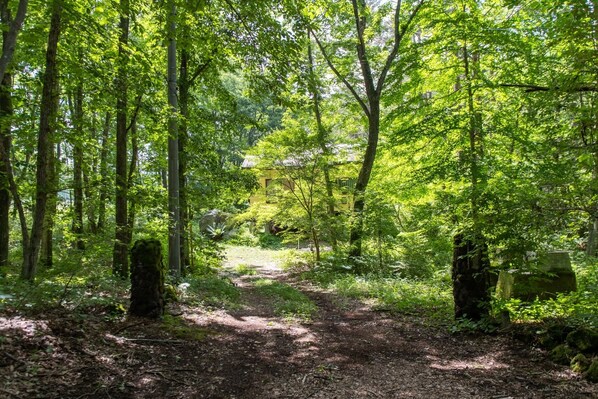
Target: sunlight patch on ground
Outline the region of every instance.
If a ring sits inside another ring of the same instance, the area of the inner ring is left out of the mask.
[[[483,370],[504,369],[509,368],[509,365],[496,360],[493,355],[484,355],[468,360],[463,359],[459,360],[445,361],[434,356],[428,356],[429,359],[434,361],[430,366],[431,368],[439,370]]]
[[[251,247],[233,246],[226,246],[226,260],[224,263],[225,267],[234,267],[243,264],[250,266],[260,266],[263,268],[280,270],[278,266],[285,257],[288,251],[286,250],[274,250]]]
[[[19,317],[10,318],[0,317],[0,331],[4,331],[13,329],[16,330],[20,330],[27,336],[32,336],[41,329],[43,331],[48,329],[47,321],[32,320]]]
[[[208,315],[198,315],[187,319],[203,327],[208,327],[212,323],[232,328],[241,332],[260,332],[268,330],[278,330],[294,338],[295,342],[304,346],[318,342],[318,337],[308,329],[299,325],[290,325],[281,321],[277,318],[270,317],[248,316],[236,317],[223,312],[218,311]]]

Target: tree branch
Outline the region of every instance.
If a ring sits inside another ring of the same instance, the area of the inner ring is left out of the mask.
[[[401,0],[397,0],[397,5],[395,10],[394,23],[394,43],[393,48],[387,58],[377,83],[376,90],[378,96],[380,96],[383,88],[383,86],[389,70],[398,53],[400,45],[409,27],[423,5],[425,0],[420,0],[409,17],[405,25],[400,30],[400,15],[402,2]]]
[[[341,75],[337,68],[335,67],[318,38],[314,31],[310,27],[309,31],[314,38],[326,62],[330,68],[334,73],[342,82],[347,88],[351,93],[359,104],[364,112],[369,119],[370,116],[370,111],[367,105],[356,91],[353,86],[349,83],[345,77]]]
[[[499,84],[500,87],[516,88],[520,88],[525,89],[525,92],[538,92],[561,91],[567,93],[592,92],[598,92],[598,87],[594,86],[565,87],[558,86],[552,87],[542,86],[530,84]]]
[[[189,86],[193,86],[195,82],[195,81],[208,67],[211,63],[213,59],[214,58],[209,58],[206,62],[202,64],[197,67],[189,80]],[[217,52],[216,48],[213,52],[213,54]]]
[[[140,108],[143,95],[139,94],[136,101],[136,106],[133,114],[131,120],[130,124],[126,127],[126,132],[128,133],[131,129],[134,123],[136,122]]]

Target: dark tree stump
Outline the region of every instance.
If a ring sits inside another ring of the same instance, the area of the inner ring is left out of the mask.
[[[489,315],[491,294],[490,296],[490,276],[489,272],[490,266],[487,244],[481,239],[474,241],[470,239],[465,239],[462,234],[457,234],[454,238],[454,246],[452,270],[453,293],[456,319],[462,318],[466,318],[474,321],[478,321]]]
[[[161,244],[158,240],[137,240],[131,250],[131,302],[129,310],[130,314],[143,317],[158,318],[162,316],[164,312],[164,268],[162,259]]]

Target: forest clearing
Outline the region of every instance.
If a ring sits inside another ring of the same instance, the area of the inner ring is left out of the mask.
[[[184,301],[169,308],[162,322],[129,317],[107,307],[96,306],[83,312],[55,309],[29,315],[2,315],[1,368],[0,391],[4,397],[25,398],[426,398],[590,398],[598,396],[598,386],[582,380],[572,371],[549,360],[545,351],[513,338],[514,331],[488,335],[452,334],[444,328],[426,323],[420,314],[401,315],[378,309],[373,305],[316,287],[281,270],[280,251],[245,248],[228,248],[229,257],[223,272],[232,283],[228,299],[219,307],[195,305]],[[298,297],[299,306],[288,306],[286,316],[276,308],[289,293]],[[285,295],[282,299],[266,288],[274,285]]]

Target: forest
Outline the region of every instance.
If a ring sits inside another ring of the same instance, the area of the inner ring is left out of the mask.
[[[516,398],[592,398],[598,393],[598,0],[0,0],[3,51],[0,60],[0,397],[15,398]]]

